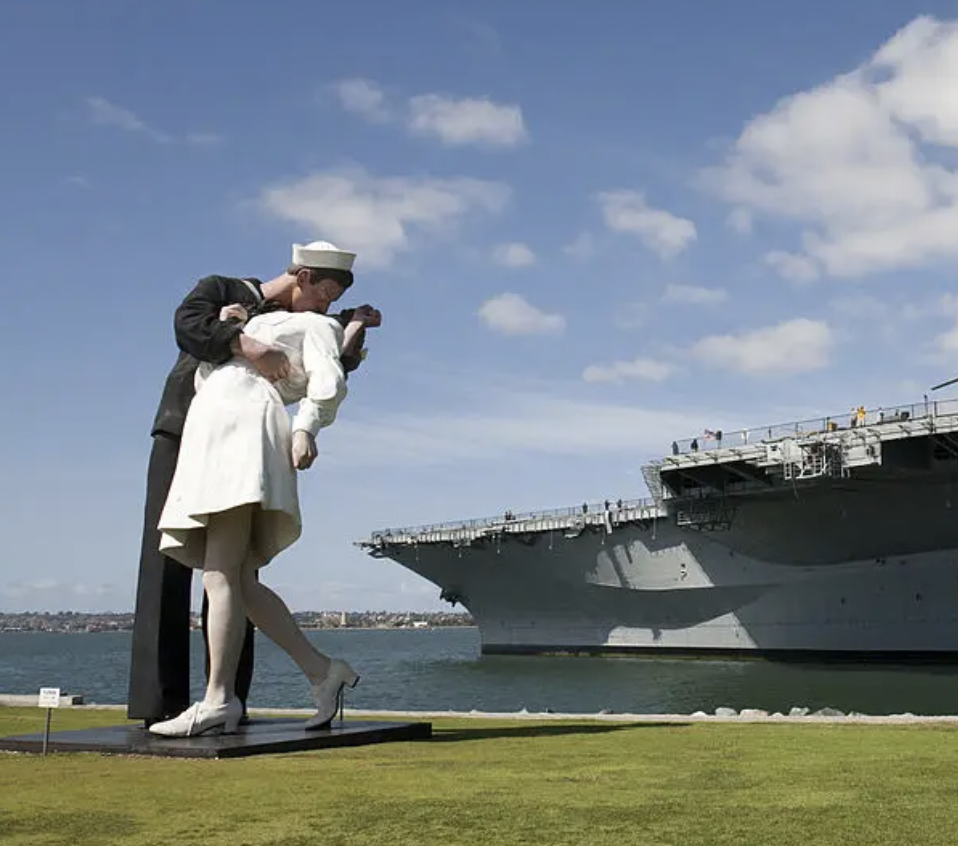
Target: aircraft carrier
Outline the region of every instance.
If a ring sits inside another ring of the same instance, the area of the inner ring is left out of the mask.
[[[643,467],[649,499],[583,504],[570,508],[376,532],[358,544],[374,556],[392,559],[436,584],[445,600],[466,607],[477,622],[484,654],[587,653],[625,652],[669,655],[958,662],[958,399],[908,405],[735,432],[714,432],[673,444],[668,455]]]

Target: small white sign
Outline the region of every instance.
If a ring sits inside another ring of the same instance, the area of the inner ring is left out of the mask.
[[[58,708],[60,704],[60,697],[61,693],[60,688],[41,688],[39,692],[38,702],[38,706],[42,708]]]

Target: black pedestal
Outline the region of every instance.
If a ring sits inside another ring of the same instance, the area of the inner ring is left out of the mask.
[[[431,723],[409,723],[370,721],[334,720],[330,729],[307,732],[303,727],[304,720],[292,718],[254,718],[235,734],[192,738],[164,738],[150,734],[142,725],[125,725],[50,733],[48,752],[85,752],[195,758],[229,758],[271,753],[285,753],[345,746],[354,746],[395,741],[429,739],[432,733]],[[43,747],[43,733],[0,737],[0,750],[39,753]]]

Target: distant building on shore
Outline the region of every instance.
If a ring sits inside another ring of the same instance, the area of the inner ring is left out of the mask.
[[[369,611],[351,612],[343,611],[295,612],[294,617],[300,626],[307,629],[351,628],[363,629],[381,628],[407,628],[416,629],[475,625],[468,613],[438,612],[405,612]],[[130,632],[133,626],[133,614],[129,612],[92,613],[76,612],[17,612],[0,614],[0,632],[50,632],[69,633]],[[191,628],[200,629],[199,614],[194,614],[191,619]]]

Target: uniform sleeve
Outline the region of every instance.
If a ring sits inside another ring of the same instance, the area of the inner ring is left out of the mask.
[[[222,308],[229,304],[226,290],[214,276],[201,279],[176,310],[174,318],[174,328],[176,341],[180,349],[199,360],[216,364],[222,364],[233,356],[230,346],[234,338],[242,332],[242,325],[233,321],[220,321],[219,315]]]
[[[320,429],[330,425],[334,422],[339,406],[346,394],[346,383],[344,371],[340,360],[341,332],[333,322],[317,315],[315,320],[310,319],[303,341],[303,366],[308,379],[306,395],[300,403],[292,423],[292,431],[305,430],[315,437]]]

